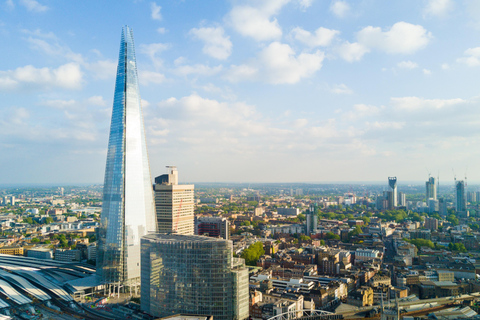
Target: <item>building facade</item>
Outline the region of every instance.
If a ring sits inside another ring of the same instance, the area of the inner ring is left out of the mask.
[[[457,213],[465,212],[466,210],[466,205],[465,188],[465,184],[463,180],[461,181],[456,181],[455,186],[455,208]]]
[[[182,185],[178,184],[178,172],[175,166],[168,166],[168,173],[155,178],[155,203],[157,219],[158,232],[163,233],[169,233],[174,232],[179,234],[190,235],[194,235],[194,185]]]
[[[212,237],[222,238],[228,241],[229,237],[229,231],[230,225],[228,219],[224,217],[195,217],[195,235],[204,235]]]
[[[140,282],[140,238],[150,232],[156,232],[156,224],[153,194],[145,136],[141,103],[139,92],[133,34],[129,27],[125,26],[122,33],[116,79],[112,117],[108,147],[103,194],[103,201],[100,226],[98,232],[97,273],[102,277],[103,282],[119,292],[121,287],[137,287]]]
[[[432,199],[437,200],[437,189],[436,182],[434,177],[429,177],[429,179],[426,183],[426,201],[427,203],[429,199]]]
[[[141,306],[142,310],[156,317],[163,317],[178,314],[212,315],[214,319],[223,320],[240,320],[249,318],[249,287],[248,270],[245,266],[243,259],[232,258],[233,246],[231,241],[210,237],[160,233],[148,235],[142,238],[142,263]]]

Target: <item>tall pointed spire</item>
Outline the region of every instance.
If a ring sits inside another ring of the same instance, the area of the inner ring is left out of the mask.
[[[150,232],[156,232],[156,221],[151,178],[145,136],[143,117],[138,85],[138,80],[132,30],[126,25],[122,33],[116,79],[113,108],[105,174],[101,223],[98,234],[99,244],[97,258],[97,269],[104,282],[119,287],[124,285],[133,286],[139,283],[140,273],[140,238]]]

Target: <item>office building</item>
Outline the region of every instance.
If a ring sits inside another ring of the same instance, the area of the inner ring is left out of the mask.
[[[156,224],[152,185],[145,136],[141,103],[139,92],[133,35],[132,30],[126,25],[122,33],[116,79],[112,117],[108,147],[103,194],[103,202],[101,216],[101,222],[98,233],[97,272],[101,277],[103,282],[116,292],[120,292],[122,287],[137,288],[140,283],[140,238],[148,233],[156,231]]]
[[[388,179],[389,185],[393,194],[392,195],[393,208],[398,206],[398,201],[397,196],[398,198],[397,183],[397,178],[395,177],[389,177]]]
[[[429,179],[426,183],[426,203],[427,201],[427,204],[429,199],[433,199],[436,200],[437,198],[437,190],[436,179],[433,177],[429,177]]]
[[[80,261],[81,259],[81,254],[80,250],[75,250],[77,249],[72,250],[64,249],[56,249],[54,253],[54,260],[66,262],[71,262]]]
[[[248,270],[245,266],[243,259],[233,258],[233,246],[231,241],[210,237],[160,233],[148,235],[142,238],[142,258],[141,309],[154,317],[164,317],[179,314],[211,315],[216,320],[240,320],[249,318],[249,285]]]
[[[195,235],[201,235],[218,238],[222,238],[229,241],[229,231],[230,225],[228,219],[224,217],[195,217]]]
[[[277,208],[277,212],[279,215],[286,216],[298,216],[298,215],[300,212],[298,208],[291,208],[283,207],[285,208],[280,207],[282,208]]]
[[[155,178],[155,203],[157,218],[158,232],[163,233],[169,233],[174,232],[179,234],[190,235],[194,235],[194,185],[184,185],[178,184],[178,172],[176,167],[172,166],[167,166],[168,173]]]
[[[398,195],[399,206],[405,207],[406,205],[406,194],[403,192],[399,192]]]
[[[438,202],[439,208],[439,213],[441,217],[446,217],[448,212],[447,207],[447,203],[445,198],[439,198],[439,204]]]
[[[318,218],[315,212],[316,206],[312,204],[313,205],[310,205],[309,209],[306,214],[306,235],[309,236],[317,231]]]
[[[457,213],[465,213],[466,211],[466,205],[465,188],[465,184],[463,180],[457,180],[455,184],[455,209]]]

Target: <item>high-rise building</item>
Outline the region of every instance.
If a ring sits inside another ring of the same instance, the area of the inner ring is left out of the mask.
[[[317,230],[318,220],[318,218],[315,212],[316,210],[316,205],[311,204],[306,214],[306,235],[309,236],[314,232]]]
[[[428,204],[428,200],[431,199],[437,200],[437,190],[436,179],[433,177],[429,177],[429,179],[426,183],[426,201]]]
[[[439,213],[441,217],[443,217],[447,216],[448,211],[447,210],[447,203],[445,198],[440,198],[438,199],[439,203]]]
[[[457,213],[462,213],[466,212],[466,205],[465,188],[465,184],[463,180],[457,180],[455,184],[455,208]]]
[[[195,224],[195,235],[203,235],[211,237],[218,237],[227,240],[229,239],[229,234],[230,224],[228,219],[224,217],[195,217],[194,226]]]
[[[155,203],[157,218],[158,232],[163,233],[169,233],[174,232],[179,234],[190,235],[194,235],[194,185],[184,185],[178,184],[178,172],[176,167],[172,166],[167,166],[168,173],[155,178]]]
[[[470,202],[476,202],[477,200],[476,196],[476,192],[467,192],[467,201]]]
[[[155,317],[163,317],[179,314],[212,315],[215,320],[240,320],[249,318],[249,285],[248,270],[245,266],[243,259],[233,258],[233,246],[231,241],[210,237],[160,233],[146,236],[142,238],[142,261],[141,306],[142,310]]]
[[[397,207],[398,205],[398,199],[397,182],[397,178],[395,177],[389,177],[388,179],[389,185],[392,190],[393,194],[392,197],[393,207]]]
[[[156,224],[152,185],[145,136],[141,103],[139,92],[133,35],[132,30],[126,25],[122,32],[118,65],[117,69],[114,99],[107,156],[103,195],[103,201],[100,226],[98,232],[97,272],[108,287],[119,292],[122,287],[136,288],[140,283],[140,238],[148,233],[156,231]]]
[[[399,192],[398,194],[399,206],[405,207],[406,205],[406,194],[403,192]]]

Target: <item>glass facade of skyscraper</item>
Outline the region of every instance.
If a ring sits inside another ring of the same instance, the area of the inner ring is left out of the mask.
[[[101,223],[98,233],[99,246],[97,256],[97,269],[104,282],[120,286],[138,284],[140,280],[140,238],[149,232],[156,232],[156,221],[151,180],[139,90],[133,36],[132,30],[126,26],[123,30],[121,39],[119,59],[117,70],[113,108],[104,184]]]
[[[249,314],[248,298],[249,288],[248,271],[244,264],[243,259],[232,258],[233,247],[231,241],[201,236],[170,234],[150,234],[142,238],[142,263],[141,304],[142,310],[156,317],[162,317],[181,313],[186,314],[210,315],[219,320],[239,320],[248,318]]]

